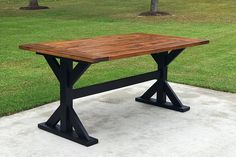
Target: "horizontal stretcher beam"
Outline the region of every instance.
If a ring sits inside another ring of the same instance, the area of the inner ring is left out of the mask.
[[[103,83],[93,85],[76,89],[73,89],[72,95],[73,99],[87,96],[100,93],[107,91],[116,89],[132,85],[155,79],[156,79],[159,77],[160,73],[159,71],[152,71],[154,72],[150,72],[138,75],[125,78],[123,78],[116,80],[110,81]]]

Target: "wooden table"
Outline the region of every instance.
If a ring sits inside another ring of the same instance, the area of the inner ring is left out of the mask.
[[[49,65],[60,83],[60,105],[57,109],[47,121],[38,125],[39,128],[65,138],[74,141],[83,145],[88,146],[98,143],[97,139],[90,136],[87,132],[73,108],[73,99],[123,87],[139,83],[150,80],[157,79],[157,81],[141,96],[135,99],[137,101],[177,111],[183,112],[187,111],[191,108],[183,105],[167,82],[167,72],[168,66],[185,48],[209,43],[208,40],[191,39],[187,38],[168,36],[139,33],[135,33],[133,34],[117,35],[83,39],[68,41],[31,44],[20,45],[21,49],[32,51],[44,56]],[[156,71],[146,73],[121,79],[93,85],[77,89],[72,88],[74,84],[89,67],[92,64],[100,62],[143,55],[147,55],[147,54],[152,56],[158,66]],[[73,62],[78,62],[76,66],[73,69]],[[171,102],[165,101],[167,96]],[[156,99],[151,97],[156,93]],[[60,63],[55,59],[60,59]],[[58,123],[60,120],[60,126]]]

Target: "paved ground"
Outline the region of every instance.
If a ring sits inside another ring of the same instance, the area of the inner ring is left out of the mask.
[[[88,131],[91,135],[99,139],[99,144],[89,147],[85,147],[70,141],[48,133],[37,128],[37,123],[45,121],[58,106],[58,102],[53,103],[27,111],[7,117],[0,118],[0,156],[3,157],[97,157],[194,157],[236,157],[236,94],[231,94],[183,85],[175,84],[171,84],[181,99],[183,103],[191,106],[191,110],[185,113],[181,113],[153,106],[140,103],[134,101],[134,97],[139,96],[153,82],[149,82],[137,85],[80,99],[75,101],[75,108]]]

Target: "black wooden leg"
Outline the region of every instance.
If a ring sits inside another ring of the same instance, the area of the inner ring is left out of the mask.
[[[152,56],[157,63],[158,65],[158,71],[160,75],[158,75],[157,82],[152,85],[142,96],[135,99],[136,101],[161,107],[177,111],[184,112],[190,110],[190,107],[186,106],[183,105],[168,83],[167,80],[168,64],[183,51],[183,49],[179,49],[171,52],[168,55],[168,52],[165,52],[157,54],[153,54]],[[167,102],[166,99],[167,95],[171,102]],[[156,99],[152,98],[152,97],[156,92]]]
[[[84,72],[89,66],[89,64],[82,62],[78,63],[78,65],[73,70],[73,65],[71,60],[63,59],[61,59],[61,63],[59,64],[54,57],[49,56],[45,56],[46,59],[53,71],[57,77],[60,83],[60,105],[58,108],[48,120],[47,122],[39,124],[38,126],[39,128],[57,135],[73,141],[81,144],[86,146],[90,146],[95,144],[99,142],[98,141],[97,139],[90,136],[89,136],[87,132],[76,113],[73,108],[73,85],[75,82]],[[60,124],[56,124],[59,122],[60,120]]]

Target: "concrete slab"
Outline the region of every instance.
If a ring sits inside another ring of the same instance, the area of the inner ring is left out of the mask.
[[[72,157],[190,157],[214,157],[218,156],[231,157],[236,157],[236,94],[232,94],[172,83],[171,84],[184,104],[191,106],[191,110],[185,113],[181,113],[153,106],[140,103],[134,101],[135,97],[141,95],[153,82],[148,82],[117,90],[75,100],[75,109],[90,134],[99,139],[99,144],[90,147],[86,147],[38,129],[37,124],[46,120],[58,106],[59,102],[51,103],[47,105],[6,117],[0,118],[0,157],[63,157],[67,156]]]

